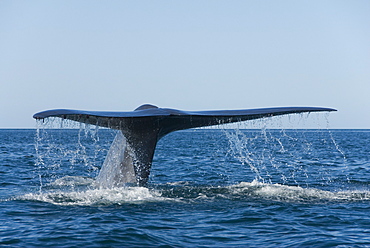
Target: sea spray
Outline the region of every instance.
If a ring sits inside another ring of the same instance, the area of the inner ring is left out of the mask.
[[[263,183],[278,183],[302,186],[308,186],[308,182],[315,178],[318,183],[323,186],[328,185],[334,181],[330,173],[330,167],[332,164],[317,160],[317,156],[321,151],[328,148],[331,152],[328,156],[340,156],[345,164],[345,156],[336,143],[329,129],[286,129],[277,125],[285,122],[280,120],[286,117],[274,117],[241,123],[233,129],[222,129],[229,142],[229,149],[228,154],[240,162],[242,166],[248,166],[251,172],[255,175],[255,179]],[[316,168],[315,173],[308,173],[308,166],[313,166]],[[288,116],[289,124],[292,125],[292,117]],[[298,114],[298,119],[301,123],[302,116]]]
[[[40,191],[44,185],[66,176],[71,175],[95,178],[98,173],[115,135],[117,131],[101,128],[91,125],[65,120],[58,118],[48,118],[46,119],[37,121],[37,126],[35,142],[36,157],[35,161],[36,167],[36,172],[40,180]]]

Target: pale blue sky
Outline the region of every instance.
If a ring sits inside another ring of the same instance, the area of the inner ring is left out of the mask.
[[[160,106],[188,110],[233,109],[282,106],[317,106],[338,108],[338,112],[330,115],[330,127],[335,128],[370,128],[370,19],[370,1],[311,0],[307,1],[216,1],[153,1],[28,1],[2,0],[0,6],[0,128],[36,127],[31,115],[45,109],[62,108],[93,110],[132,110],[145,102]]]

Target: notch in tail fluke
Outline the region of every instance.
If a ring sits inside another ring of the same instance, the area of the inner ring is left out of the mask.
[[[185,129],[239,122],[249,120],[291,114],[309,112],[325,112],[336,111],[335,109],[318,107],[283,107],[254,109],[232,110],[196,111],[187,111],[165,108],[159,108],[153,105],[147,104],[137,107],[134,111],[122,112],[90,111],[62,109],[49,110],[37,113],[33,117],[36,119],[42,119],[50,117],[56,117],[99,126],[120,130],[125,137],[127,145],[131,151],[124,154],[131,154],[131,157],[123,156],[124,161],[119,162],[121,166],[129,166],[133,167],[137,184],[141,187],[147,183],[156,145],[160,138],[171,132]],[[130,160],[130,165],[127,164]],[[123,168],[122,171],[127,171]]]

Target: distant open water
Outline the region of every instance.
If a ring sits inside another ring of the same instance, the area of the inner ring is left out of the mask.
[[[165,137],[158,143],[148,187],[135,187],[99,189],[92,186],[115,134],[112,130],[40,130],[38,134],[35,130],[0,130],[0,247],[370,247],[370,130],[209,130],[205,129],[176,132]]]

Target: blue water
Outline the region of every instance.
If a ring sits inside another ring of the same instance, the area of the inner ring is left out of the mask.
[[[0,130],[0,247],[370,247],[370,130],[209,130],[205,129],[174,132],[158,142],[148,187],[129,187],[105,189],[94,188],[94,182],[115,134],[109,130],[82,129],[67,130]]]

